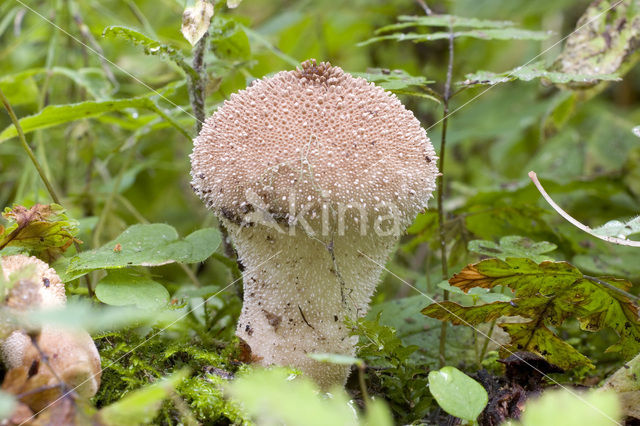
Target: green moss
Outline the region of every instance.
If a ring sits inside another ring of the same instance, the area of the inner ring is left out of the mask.
[[[152,329],[132,329],[100,335],[96,340],[101,356],[104,370],[100,389],[94,400],[97,407],[103,407],[119,400],[126,394],[167,376],[185,366],[190,367],[191,375],[177,389],[177,397],[183,400],[187,408],[198,421],[207,424],[247,424],[236,405],[224,399],[222,388],[239,369],[237,340],[223,344],[205,336],[194,321],[184,320],[176,326],[179,330],[163,331]],[[174,400],[165,402],[153,424],[173,424],[182,422],[185,415],[183,407],[177,407]]]

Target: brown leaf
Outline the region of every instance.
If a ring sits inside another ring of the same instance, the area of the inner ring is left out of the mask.
[[[495,278],[488,277],[477,270],[476,265],[470,264],[459,273],[454,275],[449,281],[450,284],[459,288],[466,292],[470,289],[476,287],[487,287]]]

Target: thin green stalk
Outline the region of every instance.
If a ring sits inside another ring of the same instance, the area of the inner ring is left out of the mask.
[[[38,110],[40,111],[49,103],[49,91],[52,75],[51,70],[53,67],[56,56],[57,46],[59,39],[59,31],[54,31],[50,40],[48,47],[45,65],[46,73],[41,92],[40,98],[38,104]],[[36,131],[35,137],[37,153],[45,173],[48,177],[52,176],[51,170],[48,163],[46,148],[43,138],[43,130]],[[62,0],[56,0],[52,20],[59,24],[60,11],[62,7]]]
[[[481,367],[481,364],[486,354],[488,347],[488,345],[492,338],[492,336],[497,320],[493,320],[491,323],[485,339],[483,343],[483,346],[480,354],[479,361],[479,367]]]
[[[33,151],[27,142],[22,128],[16,115],[8,100],[2,90],[0,88],[0,100],[10,116],[12,122],[16,128],[18,135],[18,137],[23,147],[31,161],[35,167],[40,177],[48,191],[52,199],[56,204],[60,204],[60,200],[58,196],[37,159]]]
[[[359,385],[363,399],[364,407],[367,408],[369,403],[370,398],[366,387],[365,378],[364,378],[366,366],[362,363],[358,365],[358,367]]]
[[[446,80],[444,89],[443,100],[443,108],[442,131],[440,153],[440,176],[438,180],[438,209],[439,231],[440,246],[442,267],[442,280],[449,280],[446,246],[445,218],[444,205],[444,172],[446,148],[446,140],[448,124],[449,108],[449,102],[451,95],[451,83],[453,70],[454,50],[454,35],[452,25],[449,28],[449,54]],[[446,364],[446,354],[447,322],[442,322],[439,346],[439,354],[440,368]],[[446,289],[443,294],[443,301],[449,300],[449,293]]]

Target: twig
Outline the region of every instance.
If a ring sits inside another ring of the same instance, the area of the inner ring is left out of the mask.
[[[209,34],[207,30],[196,44],[193,50],[193,60],[192,65],[194,70],[198,76],[196,80],[189,77],[189,96],[193,112],[196,119],[196,133],[200,132],[203,123],[205,119],[205,108],[206,86],[207,79],[206,66],[204,59],[204,55],[207,49]]]
[[[449,108],[449,100],[451,96],[451,83],[453,70],[454,50],[454,39],[453,26],[450,24],[448,42],[449,52],[449,59],[443,97],[443,108],[442,131],[440,154],[440,175],[438,181],[438,210],[439,232],[442,269],[442,280],[448,280],[449,276],[448,271],[446,247],[446,234],[444,224],[444,217],[445,215],[443,202],[444,198],[444,173],[446,146],[446,140],[448,124]],[[442,322],[439,346],[439,355],[440,367],[444,366],[446,362],[446,354],[447,322]],[[443,301],[449,300],[449,293],[446,289],[443,294]]]
[[[433,13],[424,0],[416,0],[417,3],[421,6],[427,16],[432,15]]]
[[[640,247],[640,241],[629,240],[608,236],[599,235],[593,232],[591,228],[583,224],[574,218],[556,204],[553,200],[547,193],[539,181],[535,172],[531,171],[528,175],[547,202],[566,220],[581,230],[595,237],[608,242],[616,244],[634,247]]]

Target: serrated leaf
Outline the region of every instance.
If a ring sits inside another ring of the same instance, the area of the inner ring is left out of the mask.
[[[474,85],[493,85],[515,80],[530,81],[534,79],[542,79],[548,82],[557,84],[576,83],[583,83],[596,80],[619,81],[620,77],[614,74],[603,74],[571,73],[547,70],[542,62],[538,62],[527,65],[518,67],[502,73],[495,73],[487,71],[481,71],[466,75],[466,79],[458,84],[469,86]]]
[[[453,37],[458,38],[467,37],[485,40],[546,40],[550,35],[550,33],[539,31],[535,31],[512,28],[503,28],[501,29],[482,29],[463,31],[457,31],[453,32]],[[424,42],[449,39],[451,33],[447,32],[425,33],[427,34],[413,33],[395,33],[371,38],[358,44],[358,46],[365,46],[374,43],[387,40],[402,41]]]
[[[156,416],[164,400],[168,398],[174,393],[176,388],[188,377],[189,372],[186,368],[167,377],[147,386],[132,392],[128,394],[116,402],[98,411],[97,416],[100,421],[99,423],[108,426],[119,426],[124,425],[131,426],[147,424],[151,422]]]
[[[430,391],[442,409],[451,415],[472,422],[474,422],[484,409],[488,402],[488,394],[482,385],[456,368],[451,366],[447,366],[438,370],[429,372],[428,378]]]
[[[102,302],[108,305],[119,306],[134,305],[141,309],[150,310],[154,310],[167,306],[169,298],[169,293],[163,285],[145,276],[129,270],[114,270],[109,272],[106,276],[99,281],[95,289],[96,297]]]
[[[511,340],[508,345],[502,346],[499,352],[501,357],[507,357],[518,351],[525,351],[534,353],[543,357],[549,362],[567,370],[580,367],[591,369],[595,368],[592,362],[587,357],[583,355],[544,325],[540,325],[534,326],[530,323],[504,323],[499,325],[509,336]]]
[[[617,221],[617,220],[610,221],[600,227],[592,229],[593,234],[625,239],[629,236],[635,234],[640,233],[640,216],[639,216],[626,222]]]
[[[619,73],[624,74],[637,60],[637,56],[632,55],[637,48],[640,41],[640,0],[623,1],[599,0],[591,3],[576,24],[577,30],[572,32],[567,39],[563,51],[555,62],[555,67],[565,73],[597,75]],[[586,81],[581,81],[578,87],[589,87],[599,82],[603,78],[596,78]]]
[[[485,240],[474,240],[469,242],[468,246],[468,250],[490,257],[494,257],[505,261],[507,257],[526,257],[531,259],[536,262],[540,262],[553,259],[543,254],[553,251],[558,247],[554,244],[546,241],[539,242],[535,242],[528,238],[519,236],[506,236],[501,238],[499,243]]]
[[[159,56],[171,60],[175,63],[193,79],[198,79],[199,77],[192,67],[188,64],[180,51],[170,46],[153,39],[133,29],[122,26],[108,26],[103,31],[103,37],[120,37],[125,39],[136,45],[142,46],[144,50],[145,54]]]
[[[76,241],[75,236],[78,232],[78,225],[76,221],[68,217],[62,207],[56,204],[45,205],[37,204],[28,209],[19,205],[5,209],[3,216],[12,223],[9,227],[0,232],[0,249],[7,247],[21,248],[49,263],[56,259]]]
[[[413,86],[425,86],[434,82],[422,76],[413,76],[400,69],[392,70],[376,68],[372,69],[368,69],[366,73],[352,72],[352,76],[363,78],[387,90],[392,90],[390,91],[406,89]]]
[[[375,33],[377,34],[412,27],[438,27],[467,28],[504,28],[514,26],[513,22],[507,21],[482,20],[475,18],[471,18],[452,15],[409,16],[403,15],[397,19],[401,22],[379,28]]]
[[[194,232],[183,239],[179,239],[176,229],[166,224],[138,224],[130,227],[112,241],[97,249],[83,252],[71,259],[67,272],[70,277],[78,277],[92,270],[103,269],[116,269],[131,266],[158,266],[175,262],[188,263],[204,262],[216,249],[221,240],[218,230],[214,228],[206,228]]]
[[[181,31],[186,40],[193,46],[198,42],[207,31],[214,13],[214,8],[213,4],[205,0],[197,0],[194,6],[185,8],[183,13]]]
[[[457,324],[473,325],[498,319],[503,316],[511,317],[516,316],[523,317],[529,321],[514,323],[506,322],[500,325],[511,336],[511,342],[503,351],[525,350],[536,353],[562,368],[572,368],[580,366],[592,366],[587,359],[548,329],[545,323],[559,328],[567,318],[576,318],[584,330],[596,331],[609,327],[619,335],[619,342],[608,349],[620,351],[626,359],[634,355],[640,350],[640,320],[638,316],[638,307],[626,296],[602,285],[586,279],[579,270],[565,262],[544,262],[537,264],[529,259],[507,257],[506,261],[490,259],[468,266],[450,279],[450,284],[467,292],[474,287],[492,288],[498,285],[506,286],[514,290],[515,296],[510,302],[495,302],[478,306],[463,306],[449,301],[431,305],[421,311],[426,315]],[[628,281],[603,277],[599,280],[625,291],[632,286]]]

